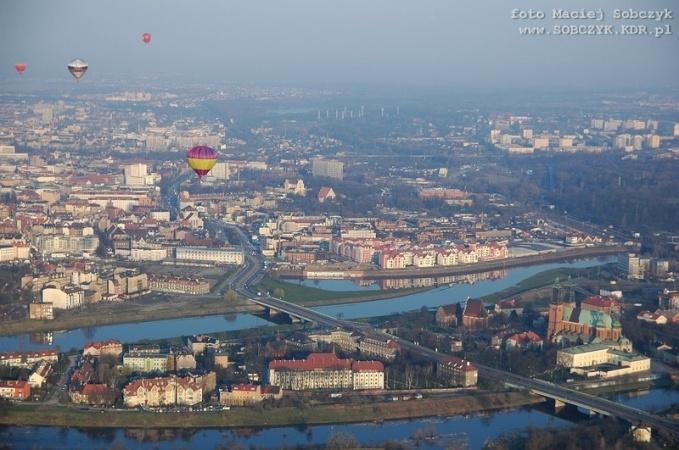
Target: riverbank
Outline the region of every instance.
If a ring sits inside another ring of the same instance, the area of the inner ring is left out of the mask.
[[[587,278],[593,275],[598,274],[603,270],[608,270],[608,265],[589,268],[560,268],[544,271],[523,280],[515,285],[492,294],[480,298],[487,303],[496,303],[502,300],[527,294],[533,291],[540,290],[544,288],[551,288],[557,278],[562,281],[571,278],[574,282],[576,278]]]
[[[268,291],[273,294],[276,289],[282,289],[284,294],[283,299],[286,301],[304,306],[318,306],[355,303],[386,299],[404,296],[428,291],[434,288],[434,286],[430,287],[406,289],[395,289],[376,291],[333,291],[291,283],[267,277],[266,277],[257,285],[259,290]]]
[[[60,312],[54,320],[46,321],[39,321],[27,319],[3,322],[0,326],[0,336],[24,333],[43,332],[109,325],[202,316],[242,313],[259,313],[261,308],[241,297],[234,301],[227,301],[221,298],[207,297],[185,297],[170,297],[166,300],[151,302],[140,301],[125,303],[100,303],[85,309]],[[332,291],[295,285],[276,280],[265,278],[266,284],[260,284],[260,289],[272,291],[277,288],[282,288],[286,291],[285,300],[309,307],[363,302],[393,298],[427,291],[432,288],[426,288],[380,291],[371,291],[370,295],[363,291]]]
[[[198,428],[225,427],[261,427],[330,424],[365,422],[466,414],[517,408],[543,402],[544,398],[524,392],[478,392],[444,399],[438,398],[393,402],[375,402],[359,404],[341,404],[263,409],[255,407],[239,408],[221,412],[158,413],[143,411],[106,410],[102,413],[97,410],[83,411],[74,408],[42,405],[18,405],[10,408],[5,415],[0,414],[0,424],[19,426],[47,426],[93,428]]]
[[[220,298],[198,298],[188,300],[155,302],[146,304],[142,303],[111,303],[94,305],[88,309],[63,312],[54,319],[49,321],[23,320],[7,321],[0,324],[0,336],[37,332],[45,332],[99,326],[160,320],[214,315],[257,312],[260,308],[244,300],[240,299],[235,301],[228,302]]]
[[[321,268],[310,268],[303,270],[281,270],[275,272],[275,276],[281,278],[293,278],[297,279],[304,278],[363,279],[403,278],[419,278],[435,276],[458,275],[464,275],[531,265],[602,256],[606,256],[629,252],[634,247],[616,246],[599,247],[571,248],[559,251],[476,263],[451,266],[438,266],[427,268],[385,269],[353,269],[333,268],[325,266]],[[326,276],[322,275],[325,273],[332,275]]]

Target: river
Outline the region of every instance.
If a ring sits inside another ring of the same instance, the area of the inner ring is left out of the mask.
[[[115,339],[128,343],[146,339],[161,339],[185,335],[244,329],[263,326],[269,324],[266,320],[249,314],[236,314],[229,316],[191,317],[187,318],[82,328],[50,333],[39,333],[0,337],[0,352],[29,350],[57,346],[62,350],[81,349],[86,342],[94,340]],[[615,257],[606,257],[567,262],[542,264],[505,270],[502,278],[489,278],[477,277],[480,281],[470,284],[463,283],[443,286],[423,292],[385,300],[318,307],[314,309],[333,316],[341,315],[346,319],[371,317],[419,309],[423,306],[432,307],[464,301],[468,297],[477,297],[491,294],[514,285],[527,278],[541,272],[561,267],[578,268],[592,267],[609,263],[615,261]],[[326,289],[347,288],[355,283],[345,280],[321,280],[308,285]]]
[[[251,429],[144,430],[102,429],[81,430],[72,428],[42,427],[0,427],[0,442],[8,442],[19,448],[84,449],[136,448],[149,449],[197,448],[203,449],[214,448],[220,444],[225,448],[237,443],[243,448],[278,448],[284,445],[292,446],[299,445],[324,444],[333,433],[343,432],[350,433],[363,445],[378,444],[388,440],[407,440],[417,431],[425,428],[433,428],[439,439],[421,444],[419,448],[444,448],[448,442],[465,442],[469,449],[480,449],[486,441],[497,437],[504,433],[522,430],[529,426],[541,428],[570,426],[571,422],[555,417],[536,409],[517,409],[482,415],[440,417],[378,423],[368,423]],[[656,389],[639,395],[618,394],[612,397],[617,401],[651,411],[667,407],[679,401],[679,390]]]

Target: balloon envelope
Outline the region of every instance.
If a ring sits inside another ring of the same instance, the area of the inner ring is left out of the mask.
[[[187,161],[189,165],[194,171],[200,179],[210,171],[216,163],[218,155],[214,149],[206,146],[194,146],[187,153]]]
[[[19,74],[23,74],[23,73],[26,69],[27,65],[24,63],[18,63],[16,64],[15,65],[15,69]]]
[[[147,44],[151,41],[151,34],[149,33],[144,33],[142,34],[143,42]]]
[[[68,65],[68,70],[78,82],[82,77],[83,77],[88,68],[88,64],[84,60],[78,59],[73,59]]]

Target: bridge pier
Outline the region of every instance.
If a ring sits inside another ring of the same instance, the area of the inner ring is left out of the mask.
[[[558,413],[562,411],[567,407],[567,403],[557,399],[553,399],[554,411],[554,413]]]

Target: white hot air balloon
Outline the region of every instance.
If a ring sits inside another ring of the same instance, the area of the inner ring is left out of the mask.
[[[84,60],[80,59],[73,59],[68,65],[68,70],[78,82],[82,77],[83,77],[88,68],[88,64]]]

